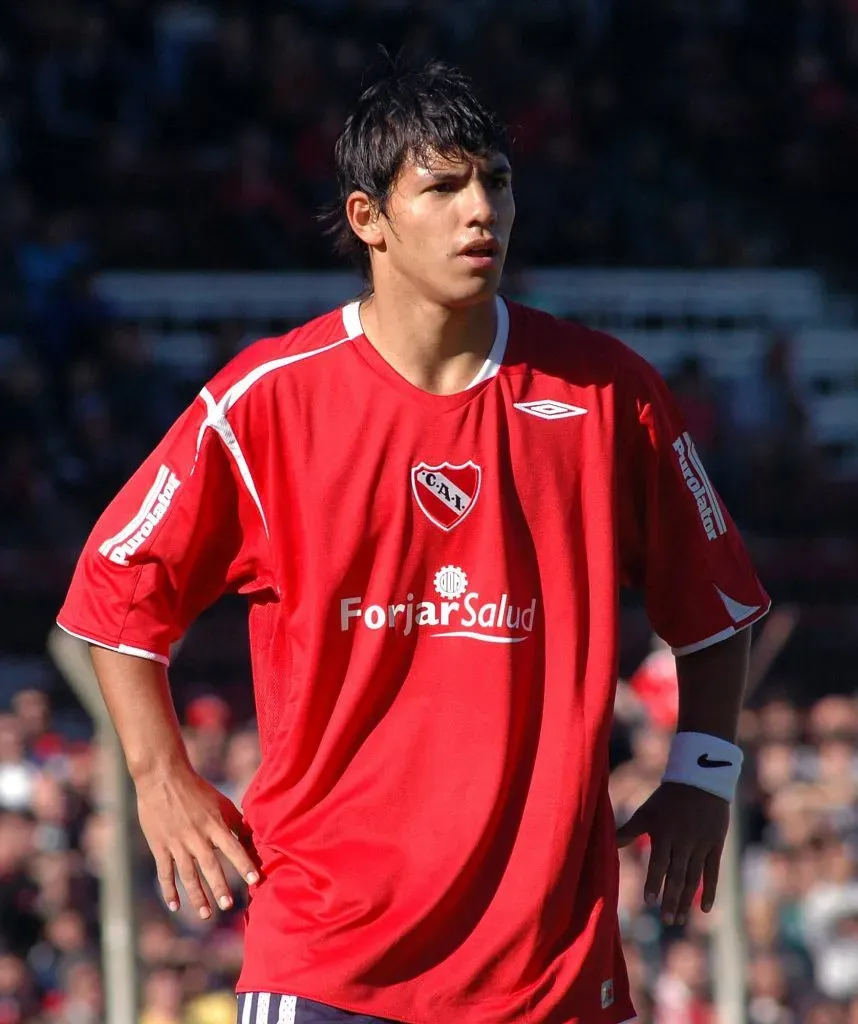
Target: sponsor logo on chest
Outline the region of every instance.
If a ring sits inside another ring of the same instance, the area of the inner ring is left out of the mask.
[[[345,597],[340,600],[340,630],[345,633],[364,628],[373,631],[390,631],[405,638],[420,628],[429,627],[429,636],[435,638],[455,638],[489,643],[512,644],[523,642],[532,634],[537,624],[538,604],[536,597],[522,599],[507,592],[486,595],[472,589],[467,573],[459,566],[447,565],[441,567],[434,575],[434,589],[441,601],[425,594],[420,597],[411,591],[399,599],[368,598],[363,596]]]

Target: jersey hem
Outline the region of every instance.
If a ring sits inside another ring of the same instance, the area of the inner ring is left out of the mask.
[[[57,619],[57,624],[64,632],[73,637],[84,641],[95,646],[122,654],[137,657],[145,660],[154,661],[169,667],[170,662],[169,658],[152,651],[121,643],[117,644],[98,639],[70,628]]]
[[[679,657],[705,649],[740,633],[765,617],[771,609],[771,600],[766,605],[745,622],[737,626],[731,626],[705,639],[689,645],[671,649],[674,656]]]
[[[373,1017],[379,1015],[365,1006],[361,1007],[338,1000],[334,1003],[324,996],[310,994],[293,990],[287,993],[276,992],[272,990],[255,987],[245,988],[237,985],[235,992],[236,996],[262,994],[276,995],[284,999],[305,999],[348,1012]],[[406,1018],[383,1009],[383,1018],[403,1024],[435,1024],[428,1019]],[[638,1024],[639,1020],[637,1015],[614,1020],[607,1016],[608,1008],[606,1008],[600,1017],[601,1024]],[[520,1024],[527,1024],[534,1019],[527,1015],[518,1019]],[[468,1003],[465,1007],[480,1007],[480,1003]],[[579,1024],[584,1024],[584,1018],[572,1018]]]

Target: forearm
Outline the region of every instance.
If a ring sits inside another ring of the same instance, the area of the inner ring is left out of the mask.
[[[96,674],[109,713],[121,741],[130,773],[136,779],[189,762],[171,694],[166,667],[160,663],[91,646],[91,653]]]
[[[747,678],[751,635],[748,628],[736,635],[702,650],[677,658],[677,670],[679,689],[679,709],[677,731],[707,733],[735,744]]]

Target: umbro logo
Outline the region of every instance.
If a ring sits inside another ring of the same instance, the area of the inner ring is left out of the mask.
[[[549,399],[546,399],[513,404],[515,409],[546,420],[553,420],[580,416],[586,414],[587,410],[581,407]]]

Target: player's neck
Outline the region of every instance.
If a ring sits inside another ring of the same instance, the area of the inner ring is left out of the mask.
[[[434,394],[452,394],[465,390],[472,382],[482,367],[493,345],[497,328],[497,314],[494,298],[462,309],[448,309],[410,295],[405,302],[398,296],[374,293],[360,308],[361,323],[366,337],[382,357],[403,377],[418,388]]]

